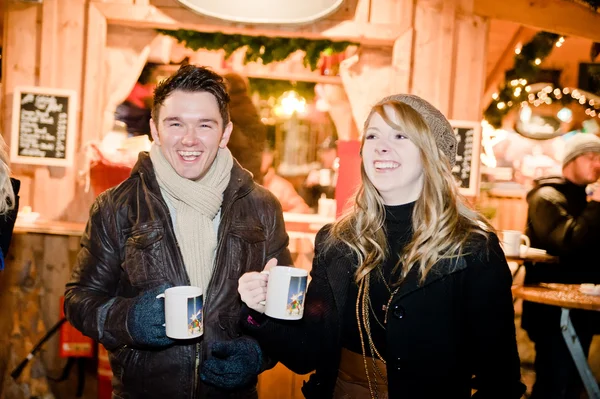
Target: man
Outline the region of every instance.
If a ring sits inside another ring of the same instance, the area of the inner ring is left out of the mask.
[[[187,65],[156,87],[150,128],[154,142],[150,152],[142,152],[129,178],[118,186],[101,194],[92,207],[72,278],[65,290],[65,309],[68,320],[85,334],[97,340],[108,349],[113,373],[113,398],[256,398],[257,374],[272,365],[264,356],[255,340],[243,335],[238,326],[241,304],[237,290],[237,279],[247,271],[262,270],[269,259],[276,258],[283,264],[291,264],[281,207],[273,195],[252,181],[252,176],[234,160],[226,146],[232,130],[228,106],[229,98],[221,77],[208,69]],[[164,301],[156,298],[168,286],[198,285],[204,292],[204,334],[195,340],[172,340],[165,335]]]
[[[597,261],[597,249],[600,242],[600,190],[596,189],[587,199],[586,186],[600,179],[600,138],[592,134],[577,133],[565,143],[562,177],[548,177],[535,180],[535,187],[527,194],[528,210],[526,233],[530,238],[532,247],[545,249],[549,254],[559,256],[559,264],[526,263],[525,284],[546,283],[600,283],[600,272]],[[536,379],[530,399],[579,398],[581,381],[564,341],[560,329],[560,307],[523,302],[522,325],[535,345],[536,356],[535,361]],[[584,352],[588,353],[597,316],[593,313],[584,311],[571,311],[571,318],[579,336]]]
[[[223,76],[225,80],[229,95],[231,100],[230,105],[230,116],[234,126],[228,146],[235,159],[246,169],[252,173],[255,181],[260,184],[262,181],[263,176],[261,172],[261,158],[262,144],[266,139],[267,132],[266,127],[261,121],[258,111],[253,103],[249,93],[246,79],[240,75],[234,72],[229,72]]]

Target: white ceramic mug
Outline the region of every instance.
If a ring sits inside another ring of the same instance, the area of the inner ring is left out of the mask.
[[[530,240],[528,236],[519,231],[513,230],[502,230],[502,245],[505,255],[508,256],[518,257],[521,256],[521,243],[525,244],[524,245],[525,253],[530,247]]]
[[[197,338],[203,334],[203,298],[201,288],[193,286],[178,286],[166,289],[164,293],[157,296],[157,298],[165,298],[165,317],[166,335],[171,338],[176,339],[186,339]]]
[[[308,274],[306,270],[298,268],[286,266],[276,266],[267,271],[263,271],[264,274],[269,274],[266,299],[264,303],[266,306],[265,314],[274,318],[288,320],[297,320],[303,318],[304,306],[304,301],[306,293]]]

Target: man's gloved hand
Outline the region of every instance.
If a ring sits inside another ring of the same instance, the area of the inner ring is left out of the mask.
[[[166,336],[164,298],[155,298],[160,294],[172,285],[164,284],[141,293],[134,299],[129,311],[127,319],[127,328],[132,339],[135,343],[140,345],[158,348],[168,346],[175,341]]]
[[[259,374],[262,363],[262,352],[258,343],[250,338],[242,337],[231,341],[226,341],[214,342],[211,346],[211,352],[208,359],[203,362],[200,374],[201,379],[207,383],[225,389],[233,389],[240,388],[248,384]]]

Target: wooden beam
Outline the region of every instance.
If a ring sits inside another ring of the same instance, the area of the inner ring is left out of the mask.
[[[510,21],[538,29],[568,36],[577,36],[589,39],[596,42],[600,42],[600,14],[585,6],[572,1],[562,0],[504,0],[500,1],[494,0],[475,0],[474,13],[481,16],[497,19]]]
[[[347,40],[372,45],[393,45],[394,41],[402,32],[397,24],[383,24],[359,22],[352,20],[341,21],[324,19],[309,25],[298,26],[276,25],[263,26],[228,23],[201,16],[181,7],[157,7],[150,5],[126,4],[94,2],[92,3],[105,17],[108,24],[112,24],[140,28],[174,29],[187,29],[202,32],[221,32],[228,34],[261,35],[287,37],[325,38],[332,40]]]
[[[89,4],[87,20],[86,50],[84,64],[85,70],[81,110],[82,114],[82,119],[80,141],[81,146],[91,141],[98,141],[102,139],[103,124],[102,123],[104,117],[103,113],[105,100],[103,86],[106,81],[105,66],[105,58],[107,38],[107,29],[106,20],[96,7],[96,3]]]
[[[483,110],[487,108],[491,102],[491,96],[498,88],[498,86],[504,79],[505,72],[514,66],[515,47],[520,43],[526,43],[535,35],[536,31],[526,27],[521,26],[517,30],[505,48],[502,54],[486,78],[484,93],[482,101]]]

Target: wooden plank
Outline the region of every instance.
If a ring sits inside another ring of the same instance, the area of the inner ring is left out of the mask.
[[[558,0],[531,0],[527,1],[517,0],[506,0],[502,1],[490,0],[474,0],[473,12],[478,15],[490,18],[512,21],[527,26],[568,36],[578,36],[590,39],[596,42],[600,42],[600,14],[585,6],[574,1]]]
[[[85,0],[69,0],[69,7],[65,8],[62,0],[45,0],[43,4],[43,18],[41,22],[40,64],[40,74],[39,85],[43,87],[61,88],[74,90],[80,97],[83,71],[84,47],[84,28]],[[40,167],[35,170],[33,207],[34,211],[39,212],[45,218],[51,220],[69,219],[69,213],[74,209],[69,206],[77,196],[76,177],[76,168],[56,168]],[[80,115],[77,111],[73,117],[77,118],[75,125],[80,126]],[[54,201],[47,201],[51,196]]]
[[[105,61],[107,30],[107,24],[104,15],[100,12],[96,6],[97,3],[90,3],[88,10],[87,22],[88,26],[87,31],[84,64],[85,71],[82,98],[82,106],[81,141],[82,145],[87,142],[101,139],[102,129],[103,109],[105,88]]]
[[[415,29],[416,33],[414,49],[415,54],[413,68],[412,92],[430,102],[435,106],[439,108],[442,113],[447,114],[448,110],[448,103],[447,99],[449,95],[447,82],[442,83],[442,80],[447,79],[451,76],[453,67],[452,62],[453,57],[448,57],[453,51],[454,41],[451,24],[448,20],[453,10],[444,7],[444,0],[419,0],[416,7],[415,20]]]
[[[371,2],[369,23],[380,24],[393,24],[397,26],[399,31],[403,32],[412,27],[414,20],[414,0],[376,0]]]
[[[195,14],[184,8],[158,8],[153,6],[128,5],[94,2],[94,6],[105,16],[109,24],[143,28],[176,29],[187,29],[204,32],[221,32],[229,34],[261,35],[287,37],[325,38],[332,40],[348,40],[368,44],[380,45],[384,44],[391,45],[401,32],[396,24],[367,24],[351,20],[341,21],[325,19],[314,23],[308,26],[293,26],[271,25],[267,27],[257,26],[252,27],[243,24],[227,23]]]
[[[392,75],[390,83],[392,88],[393,93],[411,93],[412,67],[414,51],[414,29],[409,29],[395,41],[392,56]]]
[[[437,103],[440,110],[446,115],[451,115],[452,111],[451,105],[451,96],[456,86],[454,80],[455,74],[458,66],[456,62],[457,58],[456,52],[458,51],[457,38],[455,32],[455,27],[457,0],[444,0],[441,16],[440,47],[438,53],[440,58],[438,60],[440,66],[444,64],[443,60],[448,60],[448,67],[441,68],[437,77],[438,82],[437,87]]]
[[[39,38],[37,33],[37,19],[41,9],[38,5],[15,2],[8,2],[5,6],[5,18],[4,35],[5,39],[2,58],[3,72],[2,92],[3,100],[3,127],[2,131],[6,142],[10,146],[10,139],[13,95],[14,87],[21,85],[37,85],[37,62],[39,43]],[[29,51],[23,51],[23,43],[28,43]]]
[[[491,102],[493,93],[497,91],[499,84],[504,81],[505,72],[514,66],[515,49],[517,45],[526,43],[535,35],[536,31],[526,27],[519,27],[516,32],[508,43],[505,49],[493,68],[487,76],[485,81],[484,92],[482,99],[482,108],[485,109]]]
[[[483,89],[485,78],[485,59],[487,40],[486,34],[488,21],[483,17],[462,15],[457,18],[456,47],[455,63],[456,73],[454,78],[452,104],[452,111],[448,114],[449,118],[459,120],[478,121],[482,120],[482,109],[481,105]]]
[[[355,22],[362,23],[368,23],[370,19],[371,0],[357,0],[356,3],[354,18],[353,18]]]

